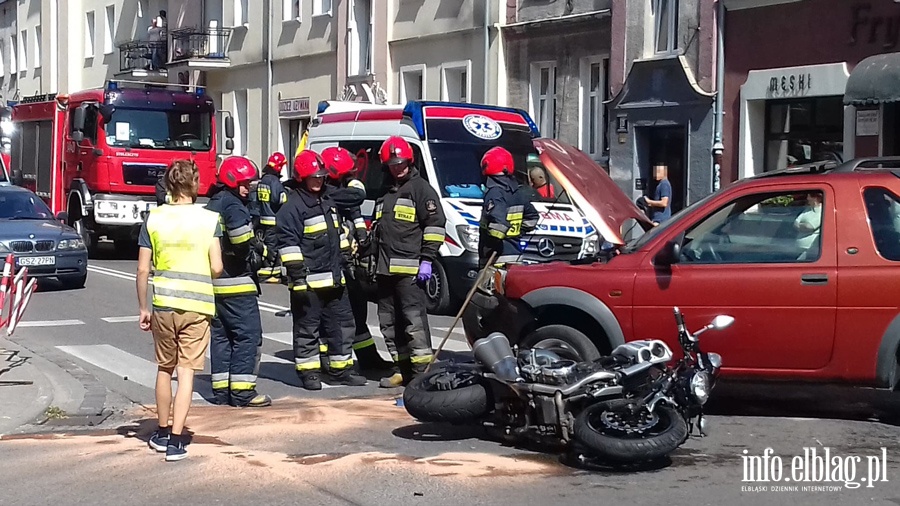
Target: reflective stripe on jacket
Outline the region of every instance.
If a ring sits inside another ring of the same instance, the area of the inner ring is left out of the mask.
[[[230,297],[252,295],[259,295],[259,290],[256,278],[256,273],[252,271],[250,264],[250,250],[255,239],[251,215],[247,205],[229,190],[221,189],[212,196],[206,208],[216,213],[222,226],[223,231],[221,242],[223,265],[223,274],[214,281],[214,292],[217,297]]]
[[[211,316],[215,316],[215,302],[209,255],[210,244],[215,238],[218,216],[214,213],[194,205],[165,205],[151,210],[147,220],[147,231],[151,242],[154,268],[153,287],[153,306],[166,307],[184,311],[190,311]]]
[[[287,194],[278,174],[277,174],[267,168],[256,188],[256,193],[260,216],[260,224],[264,226],[275,226],[277,212],[287,200]]]

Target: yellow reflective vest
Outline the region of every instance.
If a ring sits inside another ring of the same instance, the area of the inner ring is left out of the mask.
[[[211,316],[215,316],[215,303],[209,256],[211,241],[218,240],[215,236],[219,214],[194,205],[166,205],[152,209],[147,220],[147,231],[151,241],[154,269],[153,283],[154,287],[153,306],[189,311]]]

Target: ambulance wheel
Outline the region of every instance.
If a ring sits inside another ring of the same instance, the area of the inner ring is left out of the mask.
[[[442,315],[447,314],[451,304],[451,300],[446,273],[441,263],[436,260],[433,264],[432,278],[425,284],[425,290],[427,298],[427,312],[431,314]]]

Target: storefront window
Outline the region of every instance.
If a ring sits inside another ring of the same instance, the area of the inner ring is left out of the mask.
[[[843,161],[843,110],[842,97],[829,97],[792,100],[769,100],[766,105],[766,138],[765,171],[771,171],[793,166],[822,161]]]

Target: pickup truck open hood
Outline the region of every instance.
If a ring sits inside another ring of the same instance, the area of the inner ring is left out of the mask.
[[[652,226],[652,222],[631,200],[599,165],[580,150],[557,140],[541,138],[533,140],[538,152],[542,163],[556,180],[563,186],[572,200],[576,204],[605,240],[616,245],[623,245],[624,241],[621,236],[622,226],[629,219],[637,220],[646,230]]]

